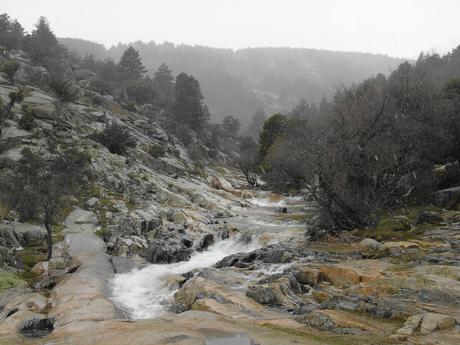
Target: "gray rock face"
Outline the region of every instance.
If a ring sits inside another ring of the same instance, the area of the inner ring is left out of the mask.
[[[256,301],[261,304],[265,304],[272,305],[276,304],[277,300],[275,293],[273,291],[270,286],[264,285],[253,285],[255,286],[250,286],[246,292],[246,296],[250,297]]]
[[[46,231],[43,227],[36,225],[25,223],[14,222],[10,222],[7,224],[0,224],[0,245],[7,247],[17,247],[29,244],[30,243],[43,240],[46,238]]]
[[[21,129],[16,127],[7,127],[2,129],[1,134],[1,139],[4,140],[19,139],[23,139],[32,137],[32,133]]]
[[[291,262],[297,255],[296,253],[303,253],[297,249],[293,248],[283,245],[271,245],[266,247],[259,249],[249,253],[239,253],[228,256],[223,259],[214,266],[218,268],[225,267],[247,267],[251,263],[259,261],[259,262],[266,263],[274,264],[285,263]]]
[[[442,219],[439,214],[439,213],[436,212],[422,211],[416,217],[414,221],[414,225],[425,224],[431,224],[438,223],[443,220]]]
[[[69,232],[90,232],[90,233],[94,232],[96,224],[98,222],[96,214],[91,211],[84,210],[79,208],[76,208],[68,215],[64,223],[67,228],[66,231]]]
[[[433,201],[436,206],[444,208],[451,208],[458,204],[460,201],[460,186],[456,186],[458,187],[454,187],[446,189],[441,190],[435,193],[433,197]]]
[[[154,263],[171,263],[189,260],[193,252],[193,250],[180,243],[178,244],[172,244],[157,240],[156,241],[150,242],[147,251],[146,258],[149,262]]]

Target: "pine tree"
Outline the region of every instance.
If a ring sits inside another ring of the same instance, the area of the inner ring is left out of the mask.
[[[134,81],[140,79],[145,72],[146,74],[146,69],[143,64],[140,57],[139,52],[131,46],[124,51],[120,60],[119,65],[121,77],[123,81]]]
[[[64,71],[63,60],[66,50],[64,47],[59,44],[56,37],[50,27],[48,20],[44,16],[40,17],[31,34],[26,36],[24,40],[24,47],[33,61],[43,66],[52,74],[54,79],[61,78]]]
[[[203,102],[204,98],[201,92],[201,88],[199,82],[192,76],[188,75],[185,73],[181,73],[177,76],[174,90],[175,98],[175,103],[172,110],[174,117],[177,122],[197,131],[201,131],[209,118],[209,112],[207,107]]]
[[[0,45],[5,47],[8,49],[17,49],[21,48],[22,41],[24,34],[24,29],[17,20],[12,21],[9,16],[5,13],[0,14]]]
[[[154,90],[156,94],[156,103],[161,107],[167,109],[171,107],[174,101],[174,79],[171,71],[165,63],[162,63],[158,69],[155,73],[153,79],[153,84]]]

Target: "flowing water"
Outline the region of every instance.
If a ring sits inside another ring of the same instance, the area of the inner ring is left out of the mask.
[[[256,239],[247,245],[236,238],[220,241],[204,252],[195,253],[189,261],[180,262],[171,264],[153,264],[145,268],[138,270],[134,270],[128,273],[116,275],[112,282],[112,299],[118,307],[128,313],[129,316],[134,319],[145,319],[158,317],[164,312],[171,303],[174,294],[177,290],[169,288],[166,278],[170,276],[187,273],[195,269],[210,267],[225,257],[236,253],[249,252],[260,247]]]
[[[286,205],[286,199],[274,202],[269,199],[252,199],[251,201],[256,207],[246,210],[243,216],[233,218],[231,223],[235,226],[252,234],[252,240],[249,244],[241,241],[238,237],[224,240],[216,243],[206,251],[195,253],[189,261],[167,264],[153,264],[141,269],[136,269],[128,273],[115,275],[111,283],[112,293],[112,301],[132,319],[145,319],[158,317],[164,314],[172,303],[173,296],[177,289],[168,286],[168,277],[184,274],[195,269],[201,269],[210,267],[225,257],[233,254],[252,251],[261,247],[259,237],[264,234],[273,234],[277,237],[276,243],[284,234],[288,235],[300,229],[299,224],[289,224],[273,219],[273,208]],[[254,271],[246,278],[259,274],[272,274],[281,272],[290,265],[274,265]],[[265,245],[274,241],[264,242]]]

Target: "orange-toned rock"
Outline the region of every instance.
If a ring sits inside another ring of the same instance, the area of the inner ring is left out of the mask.
[[[319,281],[319,270],[308,265],[303,265],[299,264],[297,265],[293,265],[292,270],[293,273],[299,283],[303,284],[307,284],[312,286],[317,284]]]
[[[358,284],[362,282],[366,282],[371,281],[378,278],[378,276],[364,273],[358,269],[346,266],[338,265],[323,265],[319,267],[319,271],[325,280],[331,282],[335,286],[343,288]]]
[[[312,298],[316,301],[316,302],[321,303],[329,299],[332,296],[328,293],[323,291],[316,290],[313,290],[311,293]]]

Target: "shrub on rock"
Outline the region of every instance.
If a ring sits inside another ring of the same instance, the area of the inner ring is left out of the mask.
[[[115,154],[122,155],[126,154],[128,149],[136,147],[136,142],[127,129],[121,125],[114,122],[109,125],[101,132],[93,136],[93,139],[100,143],[108,149],[111,153]]]

